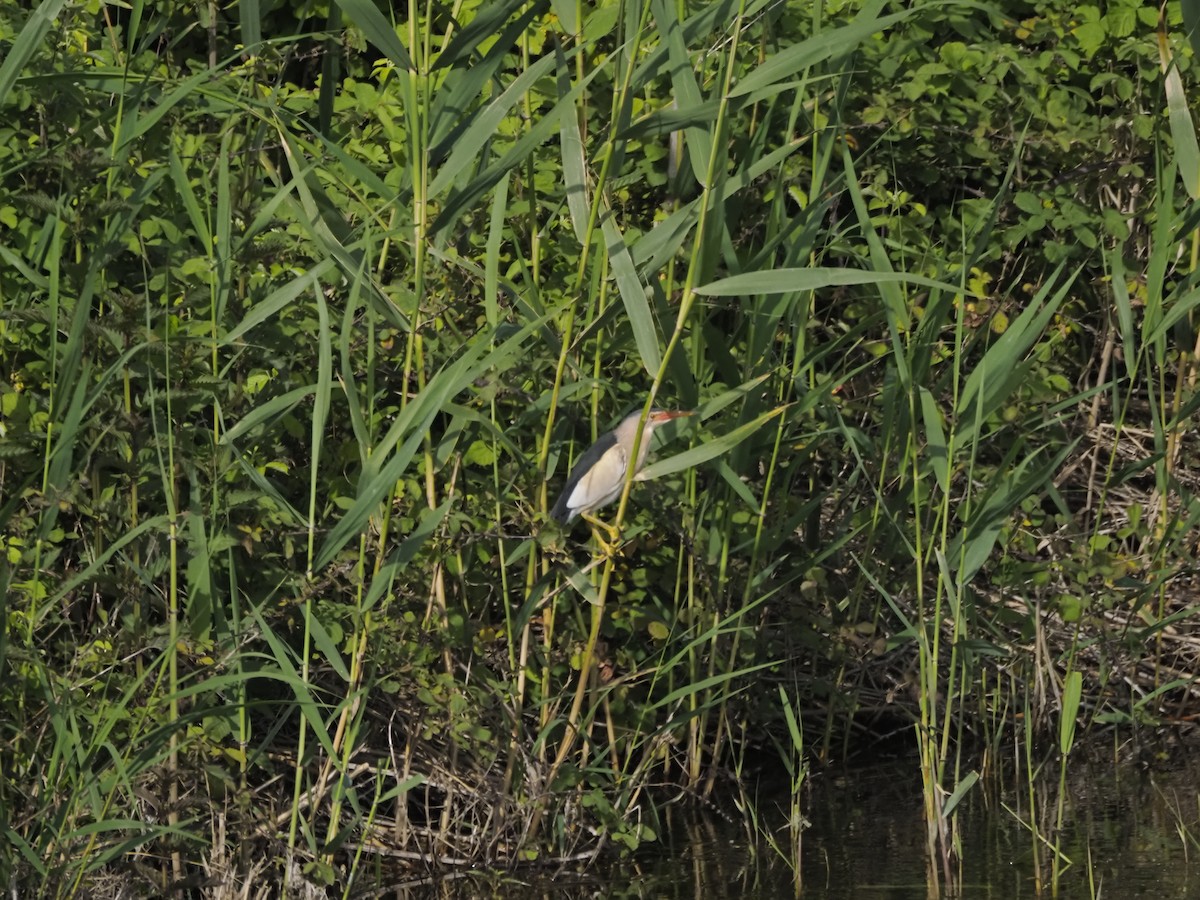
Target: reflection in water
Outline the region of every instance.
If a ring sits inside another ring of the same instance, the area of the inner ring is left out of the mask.
[[[1014,898],[1052,896],[1055,843],[1059,853],[1058,898],[1198,897],[1200,870],[1192,860],[1200,861],[1200,759],[1161,770],[1074,761],[1062,797],[1062,831],[1056,834],[1060,800],[1057,768],[1046,766],[1032,791],[1027,781],[1010,776],[981,779],[959,806],[960,861],[957,891],[943,891],[945,896]],[[805,832],[802,856],[803,897],[810,898],[876,897],[901,900],[938,896],[938,885],[927,884],[921,786],[915,760],[839,774],[817,773],[805,808],[812,827]]]
[[[937,897],[994,898],[1189,898],[1200,897],[1200,757],[1159,771],[1074,761],[1063,798],[1058,889],[1053,889],[1054,848],[1059,811],[1057,770],[1047,766],[1034,789],[1017,777],[982,778],[958,807],[961,860],[957,889],[927,883],[921,785],[915,759],[850,771],[814,773],[803,804],[811,826],[802,836],[801,895],[804,899],[875,898],[882,900],[926,900]],[[564,871],[489,877],[474,873],[426,884],[395,882],[360,896],[416,898],[616,898],[773,900],[795,896],[792,867],[762,840],[754,840],[730,800],[728,818],[713,809],[667,808],[662,838],[631,859],[614,859],[584,871]],[[787,804],[787,785],[763,783],[755,800],[761,827],[782,826]]]

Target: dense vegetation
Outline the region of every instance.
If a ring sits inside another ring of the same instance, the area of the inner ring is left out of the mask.
[[[1194,715],[1194,597],[1186,587],[1200,514],[1189,429],[1196,406],[1200,156],[1190,115],[1193,5],[1034,3],[734,2],[466,2],[386,7],[362,0],[189,6],[0,0],[0,534],[1,878],[42,893],[103,895],[108,884],[197,887],[224,897],[261,878],[347,889],[387,860],[430,866],[510,865],[633,848],[655,839],[662,799],[743,784],[765,759],[787,767],[798,786],[811,759],[841,759],[899,731],[920,749],[932,859],[951,859],[955,801],[996,758],[1065,764],[1078,732],[1103,726],[1142,731]],[[605,514],[622,527],[623,552],[608,556],[546,515],[574,457],[624,413],[653,403],[698,411],[669,429],[646,476]]]

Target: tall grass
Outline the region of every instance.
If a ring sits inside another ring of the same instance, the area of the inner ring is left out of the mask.
[[[25,21],[0,68],[0,100],[11,105],[60,81],[73,83],[44,125],[64,147],[21,157],[26,211],[0,251],[22,288],[5,299],[3,483],[5,736],[0,825],[13,852],[0,873],[47,893],[76,894],[102,875],[123,872],[151,893],[184,883],[206,864],[261,872],[262,848],[279,848],[281,881],[347,885],[388,852],[433,866],[580,858],[656,839],[663,785],[709,794],[745,763],[760,731],[772,737],[793,780],[788,851],[799,856],[805,752],[831,756],[867,703],[847,635],[868,634],[913,663],[911,712],[923,781],[931,878],[955,878],[954,807],[979,777],[963,750],[975,736],[997,749],[1031,678],[1069,673],[1059,735],[1065,761],[1081,701],[1075,649],[1003,683],[988,662],[1013,652],[1009,632],[977,588],[1032,503],[1048,495],[1079,443],[1067,420],[1085,403],[1109,396],[1115,429],[1093,523],[1123,481],[1121,431],[1135,396],[1150,395],[1158,502],[1144,555],[1161,560],[1183,544],[1195,510],[1169,501],[1193,391],[1182,367],[1172,394],[1164,389],[1173,331],[1196,306],[1190,282],[1163,289],[1176,241],[1175,197],[1163,186],[1142,311],[1135,314],[1120,252],[1107,257],[1124,370],[1049,399],[1041,365],[1081,279],[1066,268],[992,287],[978,270],[1009,197],[1008,183],[944,259],[917,258],[880,229],[882,199],[839,124],[858,47],[922,12],[866,3],[854,18],[797,22],[766,0],[721,1],[693,11],[658,0],[595,9],[494,2],[460,16],[412,5],[393,23],[372,3],[342,0],[327,22],[361,50],[337,59],[327,33],[272,34],[245,3],[239,28],[215,21],[203,41],[141,4],[117,21],[46,1]],[[609,511],[624,552],[602,555],[546,520],[569,461],[626,409],[658,404],[698,411]],[[806,726],[801,686],[829,704],[817,731]],[[1171,612],[1163,591],[1153,626],[1161,639]]]

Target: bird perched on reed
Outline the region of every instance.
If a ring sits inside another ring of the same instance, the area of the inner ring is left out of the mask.
[[[613,430],[602,435],[579,459],[570,473],[562,493],[551,512],[553,518],[564,525],[581,516],[592,525],[598,543],[611,553],[611,545],[601,539],[594,527],[605,528],[615,543],[617,530],[594,517],[592,513],[618,499],[623,490],[641,417],[641,411],[635,411],[624,418]],[[635,474],[644,467],[654,429],[673,419],[691,415],[690,411],[671,411],[654,408],[646,416],[636,460],[633,465]]]

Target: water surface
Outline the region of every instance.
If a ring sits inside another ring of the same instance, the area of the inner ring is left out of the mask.
[[[801,799],[809,824],[800,841],[799,895],[807,900],[927,900],[932,897],[991,898],[1155,898],[1200,898],[1200,752],[1174,762],[1129,763],[1073,762],[1062,793],[1057,768],[1044,767],[1031,790],[1028,779],[1012,774],[981,779],[960,803],[958,821],[961,862],[953,870],[951,883],[929,874],[919,772],[915,759],[813,773]],[[732,797],[703,808],[670,807],[661,839],[632,858],[612,860],[588,869],[486,877],[474,874],[422,884],[411,880],[372,891],[371,897],[490,897],[506,900],[545,898],[739,898],[765,900],[796,897],[796,869],[770,843],[746,827]],[[787,847],[785,820],[790,791],[785,784],[763,780],[754,801],[761,828],[771,828],[781,850]],[[1059,852],[1057,889],[1055,885],[1055,843]],[[1062,825],[1058,828],[1060,793]]]

